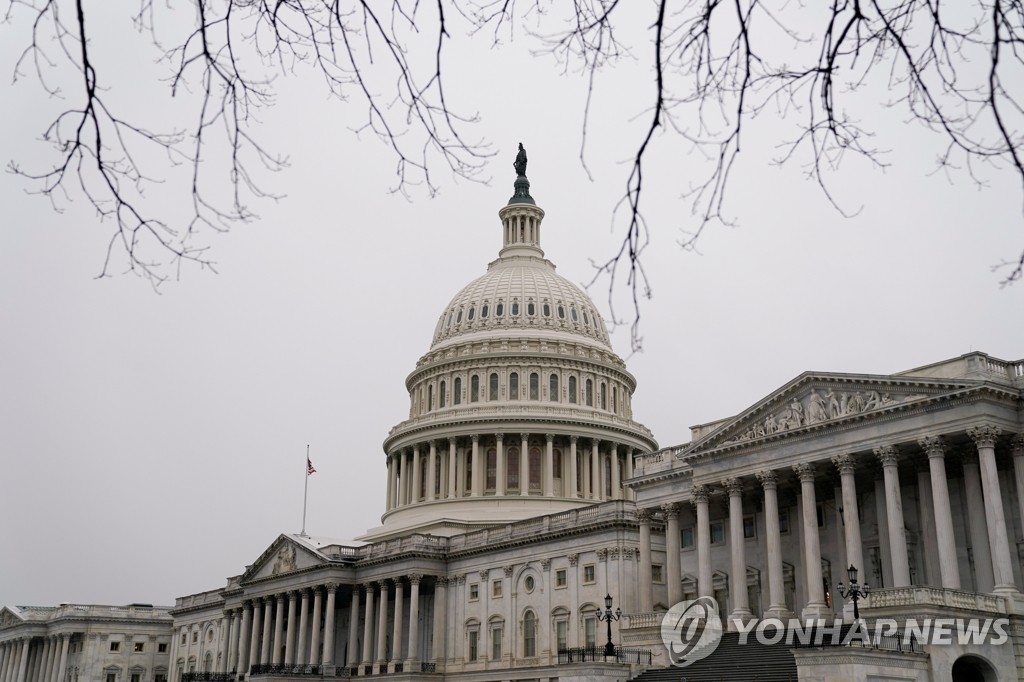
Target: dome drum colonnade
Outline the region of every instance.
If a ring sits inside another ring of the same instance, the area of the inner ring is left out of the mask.
[[[873,447],[870,453],[837,454],[827,460],[802,462],[789,467],[798,480],[802,511],[800,520],[804,555],[801,562],[806,572],[803,618],[827,617],[817,513],[816,483],[839,474],[842,509],[858,510],[856,467],[875,460],[881,467],[881,479],[875,487],[884,497],[886,528],[879,530],[879,537],[888,543],[886,572],[893,588],[910,587],[912,578],[903,513],[904,503],[899,470],[899,462],[927,459],[927,467],[917,466],[919,496],[931,502],[932,519],[925,519],[924,542],[934,544],[934,550],[926,553],[937,556],[937,571],[915,582],[958,591],[963,589],[958,561],[946,465],[951,443],[968,439],[972,446],[958,446],[966,493],[972,501],[984,500],[983,514],[970,514],[966,522],[972,542],[976,591],[1019,597],[1014,579],[1006,517],[994,448],[1003,431],[993,424],[980,422],[959,433],[920,436],[916,443],[894,443]],[[728,495],[730,575],[746,575],[747,564],[743,531],[743,497],[752,478],[764,511],[768,601],[763,617],[786,617],[790,615],[784,595],[778,489],[790,472],[780,469],[763,469],[750,476],[731,477],[718,482],[694,483],[688,497],[695,510],[697,596],[714,596],[710,546],[709,499],[719,489]],[[651,538],[651,522],[660,511],[665,527],[668,600],[671,605],[683,599],[680,554],[680,503],[667,503],[655,508],[637,508],[640,529],[640,612],[651,611],[653,600]],[[860,514],[843,516],[844,562],[865,569],[860,523],[847,522]],[[1020,518],[1024,521],[1024,434],[1015,434],[1010,441]],[[752,614],[747,602],[747,590],[730,590],[730,619],[748,620]]]

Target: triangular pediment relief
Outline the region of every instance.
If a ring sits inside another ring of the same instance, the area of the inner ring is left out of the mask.
[[[239,582],[243,584],[253,581],[290,573],[327,563],[327,559],[308,547],[287,535],[281,535],[246,571],[242,576]]]
[[[872,419],[892,411],[901,410],[945,396],[960,393],[965,390],[979,387],[983,382],[971,380],[927,380],[888,376],[850,375],[827,375],[804,373],[732,419],[727,420],[679,456],[689,459],[723,447],[756,443],[805,433],[845,422]]]
[[[25,622],[23,617],[8,607],[3,607],[0,611],[0,629],[15,626]]]

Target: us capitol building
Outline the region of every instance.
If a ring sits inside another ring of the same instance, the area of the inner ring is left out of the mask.
[[[408,377],[409,415],[386,435],[381,464],[388,469],[381,524],[353,542],[283,533],[242,571],[211,591],[179,597],[173,607],[76,605],[7,607],[0,611],[0,682],[166,682],[255,680],[301,682],[318,676],[492,682],[517,680],[756,679],[739,671],[747,658],[759,680],[1024,680],[1024,415],[1024,361],[1003,361],[977,352],[889,376],[806,371],[734,416],[693,427],[691,442],[662,449],[631,411],[636,380],[612,349],[604,322],[586,293],[559,275],[540,247],[545,214],[532,197],[521,147],[513,197],[499,210],[501,250],[484,275],[468,284],[441,310],[430,347]],[[757,618],[852,619],[850,604],[835,589],[852,564],[871,587],[859,610],[865,620],[1005,618],[1008,641],[899,646],[774,647],[783,657],[722,645],[691,668],[671,668],[659,629],[664,611],[681,600],[713,596],[729,629]],[[606,640],[606,594],[622,612],[612,631],[617,655],[601,656]]]

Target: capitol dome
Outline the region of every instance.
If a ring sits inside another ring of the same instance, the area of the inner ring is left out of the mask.
[[[389,474],[383,526],[369,531],[363,539],[376,540],[417,532],[450,536],[477,527],[541,516],[609,500],[630,500],[632,493],[622,482],[631,476],[634,458],[658,448],[649,429],[633,420],[631,400],[637,382],[611,347],[606,326],[592,301],[579,287],[559,275],[540,247],[543,210],[535,204],[525,173],[525,151],[520,147],[514,195],[499,212],[503,246],[484,274],[461,289],[441,311],[429,349],[405,381],[411,403],[408,418],[392,428],[383,445]]]

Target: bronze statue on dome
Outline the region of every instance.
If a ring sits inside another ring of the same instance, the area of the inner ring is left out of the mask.
[[[526,177],[526,170],[528,161],[525,149],[521,141],[518,146],[518,152],[513,165],[518,176]]]

